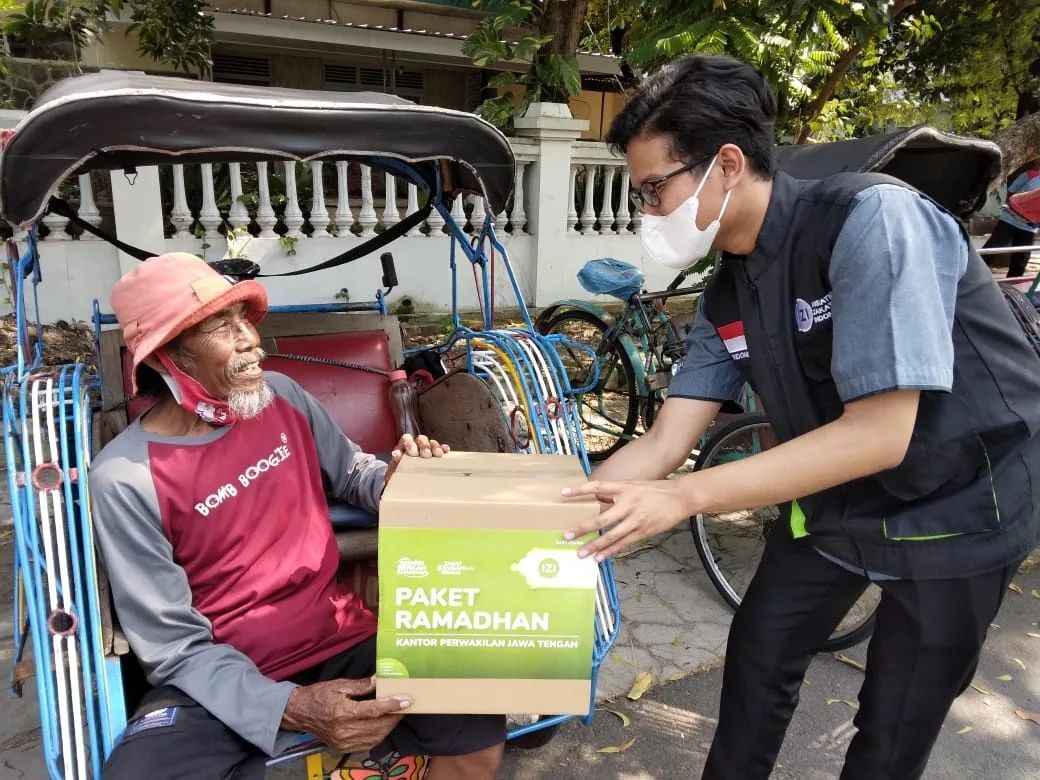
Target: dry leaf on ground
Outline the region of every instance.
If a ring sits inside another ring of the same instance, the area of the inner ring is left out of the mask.
[[[625,714],[619,711],[611,709],[603,708],[598,708],[602,711],[609,713],[615,716],[621,720],[623,727],[628,727],[631,723],[631,719]]]
[[[1040,565],[1040,551],[1033,553],[1026,558],[1019,567],[1018,572],[1022,574],[1028,574],[1033,569]]]
[[[1008,682],[1012,681],[1013,679],[1011,675],[1007,674],[998,677],[997,679],[1001,681]]]
[[[841,699],[827,699],[826,702],[828,705],[838,703],[844,704],[855,710],[859,710],[859,705],[855,702],[849,700]]]
[[[956,733],[960,734],[964,734],[973,731],[973,727],[971,726],[965,726]]]
[[[862,663],[852,658],[851,658],[840,652],[833,653],[833,657],[840,662],[848,665],[860,670],[861,671],[866,672],[866,666]]]
[[[605,753],[612,754],[625,752],[627,750],[633,745],[637,738],[634,737],[629,740],[619,745],[609,746],[597,749],[597,753]]]
[[[992,692],[979,685],[972,683],[971,687],[982,695],[987,696],[994,695]]]
[[[1040,726],[1040,713],[1033,712],[1018,708],[1015,712],[1016,716],[1024,720],[1030,720]]]
[[[1022,594],[1023,592],[1022,588],[1016,583],[1013,582],[1008,585],[1008,589],[1018,594]]]
[[[644,551],[656,548],[657,544],[646,543],[633,549],[614,556],[615,560],[619,560],[625,558],[635,555]]]
[[[678,672],[668,677],[668,682],[675,682],[683,679],[688,676],[686,672]]]
[[[1013,660],[1018,666],[1024,670],[1026,670],[1026,666],[1025,665],[1021,660],[1017,658],[1013,658]]]
[[[627,695],[630,700],[639,700],[645,693],[653,683],[653,676],[648,672],[643,672],[639,673],[635,679],[631,688]]]

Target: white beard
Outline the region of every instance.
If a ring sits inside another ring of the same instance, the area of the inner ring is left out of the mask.
[[[227,401],[230,411],[239,419],[243,420],[255,418],[263,412],[274,401],[274,394],[267,382],[263,381],[257,389],[248,391],[234,390],[228,395]]]

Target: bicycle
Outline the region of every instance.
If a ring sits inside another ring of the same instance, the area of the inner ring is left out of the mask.
[[[775,504],[767,507],[719,513],[702,513],[690,518],[690,525],[697,551],[705,570],[716,589],[731,608],[736,610],[759,564],[768,536],[776,522],[789,522],[789,516]],[[693,472],[754,455],[779,444],[766,414],[744,414],[723,425],[702,445],[692,468],[683,473]],[[881,591],[872,583],[818,650],[823,651],[837,651],[860,643],[872,633]]]
[[[542,312],[534,325],[544,334],[559,333],[590,348],[582,351],[565,345],[558,348],[573,387],[589,387],[594,353],[600,370],[597,384],[576,399],[590,460],[604,460],[638,435],[641,416],[644,433],[652,424],[657,410],[666,397],[668,382],[686,354],[686,334],[693,321],[693,312],[670,317],[664,306],[670,297],[697,295],[702,287],[679,287],[686,276],[680,273],[663,292],[643,291],[643,275],[632,265],[612,260],[590,262],[578,277],[590,292],[606,293],[625,301],[626,307],[617,319],[602,307],[582,301],[559,301]],[[759,563],[769,531],[785,514],[776,506],[725,513],[701,513],[689,519],[697,553],[714,587],[730,607],[736,610]],[[668,477],[673,478],[752,455],[776,445],[777,440],[754,392],[745,384],[740,403],[727,404],[685,463]],[[835,651],[857,644],[872,633],[880,590],[872,584],[819,650]]]
[[[625,310],[616,318],[601,305],[578,300],[558,301],[541,312],[533,325],[542,334],[559,334],[590,348],[585,350],[565,345],[560,351],[560,357],[574,387],[588,387],[593,376],[593,353],[600,372],[596,384],[575,398],[590,461],[604,460],[637,435],[651,426],[672,375],[685,353],[686,328],[692,323],[692,314],[670,317],[663,307],[669,298],[699,294],[701,287],[679,287],[686,275],[680,273],[663,292],[642,291],[643,276],[635,267],[619,260],[593,260],[583,271],[599,262],[606,271],[593,280],[587,276],[582,281],[590,291],[609,294],[625,302]]]

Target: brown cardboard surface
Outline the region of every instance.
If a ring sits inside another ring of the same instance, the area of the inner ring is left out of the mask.
[[[405,458],[391,479],[380,503],[380,529],[469,529],[515,531],[564,531],[600,512],[594,496],[567,500],[561,494],[562,488],[583,483],[587,479],[576,456],[452,452],[439,459]],[[409,713],[492,714],[587,714],[591,691],[591,656],[588,679],[457,678],[458,672],[451,678],[381,677],[377,680],[377,696],[406,695],[414,701]],[[392,582],[392,575],[385,575],[386,582]]]
[[[442,458],[432,459],[407,458],[402,462],[383,495],[380,507],[380,526],[432,525],[448,528],[520,528],[565,530],[600,511],[594,497],[563,498],[561,489],[583,483],[586,478],[576,457],[560,455],[528,455],[452,452]]]
[[[524,715],[584,715],[588,713],[591,700],[591,682],[574,680],[484,679],[377,679],[376,697],[403,695],[411,698],[412,704],[406,712],[410,714],[501,714]]]

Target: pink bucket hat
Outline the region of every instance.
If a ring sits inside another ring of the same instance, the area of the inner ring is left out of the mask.
[[[132,392],[137,393],[137,367],[144,359],[187,329],[228,306],[241,302],[247,304],[247,317],[255,325],[264,317],[268,306],[266,291],[257,281],[248,280],[233,284],[197,256],[182,252],[175,252],[148,259],[120,278],[112,290],[110,303],[122,330],[124,340],[133,357]]]

